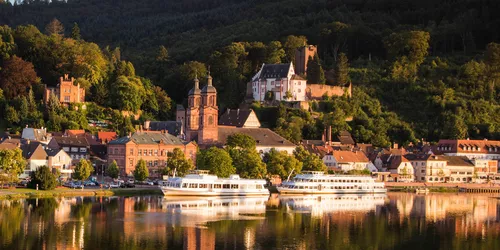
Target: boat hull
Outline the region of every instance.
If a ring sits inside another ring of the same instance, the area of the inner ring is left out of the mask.
[[[388,189],[369,189],[371,190],[363,189],[358,189],[360,190],[352,189],[345,190],[337,189],[327,189],[323,190],[313,189],[291,189],[278,187],[277,189],[280,194],[367,194],[386,193]]]
[[[214,196],[212,197],[221,196],[269,196],[270,194],[269,190],[265,189],[260,191],[248,191],[242,192],[238,190],[225,190],[221,191],[215,190],[191,190],[172,188],[161,188],[162,192],[163,192],[164,196],[200,196],[207,197]]]

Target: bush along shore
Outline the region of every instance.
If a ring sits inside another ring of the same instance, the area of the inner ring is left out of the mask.
[[[0,199],[12,199],[33,198],[56,197],[84,196],[125,196],[148,195],[162,195],[161,189],[157,188],[143,188],[121,189],[79,189],[57,188],[53,190],[38,190],[22,188],[18,188],[14,189],[6,189],[0,190]]]
[[[417,189],[421,189],[426,188],[432,193],[455,193],[459,192],[459,188],[457,187],[438,187],[440,186],[432,187],[425,187],[407,186],[403,186],[399,187],[393,186],[391,187],[387,187],[388,191],[391,192],[410,192],[415,193]]]

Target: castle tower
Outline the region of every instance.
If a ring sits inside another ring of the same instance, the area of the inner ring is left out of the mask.
[[[295,64],[294,62],[295,68],[295,73],[299,75],[305,75],[307,71],[307,65],[309,58],[309,57],[313,57],[316,55],[317,51],[317,46],[311,45],[305,45],[305,46],[298,48],[297,49],[295,53]]]
[[[207,85],[202,89],[201,93],[202,103],[200,113],[200,118],[201,122],[200,127],[198,134],[198,144],[208,144],[215,143],[218,139],[218,119],[217,94],[216,88],[212,86],[212,78],[209,71],[207,79]]]
[[[196,76],[194,80],[194,87],[189,91],[188,96],[188,107],[186,111],[186,122],[185,126],[186,130],[185,129],[186,135],[186,141],[194,140],[198,138],[198,132],[200,128],[200,115],[201,95],[201,91],[199,88],[199,81]]]

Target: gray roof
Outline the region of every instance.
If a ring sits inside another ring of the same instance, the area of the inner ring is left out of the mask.
[[[36,141],[43,141],[47,140],[47,134],[45,130],[43,129],[25,128],[24,128],[22,132],[22,138],[25,139]]]
[[[183,122],[177,121],[151,121],[149,125],[149,130],[154,131],[160,131],[164,130],[168,131],[168,133],[172,135],[177,136],[181,133],[182,123]]]
[[[158,144],[162,141],[164,144],[177,145],[183,145],[188,143],[172,135],[167,133],[153,132],[136,132],[130,137],[127,136],[119,138],[110,142],[109,144],[125,144],[129,142],[133,142],[137,144]]]
[[[259,146],[280,147],[287,146],[291,147],[295,147],[296,145],[282,137],[276,133],[269,129],[265,128],[245,128],[223,127],[218,127],[218,142],[222,144],[226,144],[228,136],[238,133],[248,135],[256,140],[256,145]]]
[[[348,131],[341,131],[338,136],[338,138],[341,144],[346,145],[354,145],[355,143],[351,135]]]
[[[56,155],[61,151],[65,152],[61,149],[60,149],[48,148],[48,147],[45,149],[47,156],[52,157]]]
[[[274,78],[286,78],[290,69],[291,64],[289,63],[287,64],[265,64],[262,69],[260,76],[261,79]]]
[[[53,140],[55,140],[60,147],[67,146],[73,146],[86,147],[90,145],[86,138],[85,137],[67,136],[53,136]]]
[[[183,105],[179,104],[177,104],[176,109],[179,111],[184,111],[185,109]]]
[[[252,111],[253,110],[247,109],[228,109],[223,113],[219,119],[218,123],[219,125],[230,126],[243,127],[245,123]]]
[[[47,154],[40,143],[34,142],[30,142],[29,144],[25,144],[21,146],[23,156],[25,159],[38,160],[46,160],[47,156]]]
[[[458,166],[467,167],[474,167],[474,164],[465,156],[452,156],[440,155],[439,157],[446,159],[448,167]]]

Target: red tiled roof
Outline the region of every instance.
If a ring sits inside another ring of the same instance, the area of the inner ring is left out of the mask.
[[[118,138],[116,132],[98,132],[97,136],[100,141],[104,143],[106,143]]]
[[[67,130],[65,131],[66,135],[71,136],[78,136],[85,135],[85,130]]]
[[[338,162],[369,162],[369,161],[365,154],[361,152],[343,151],[333,151],[332,154],[337,161]]]

